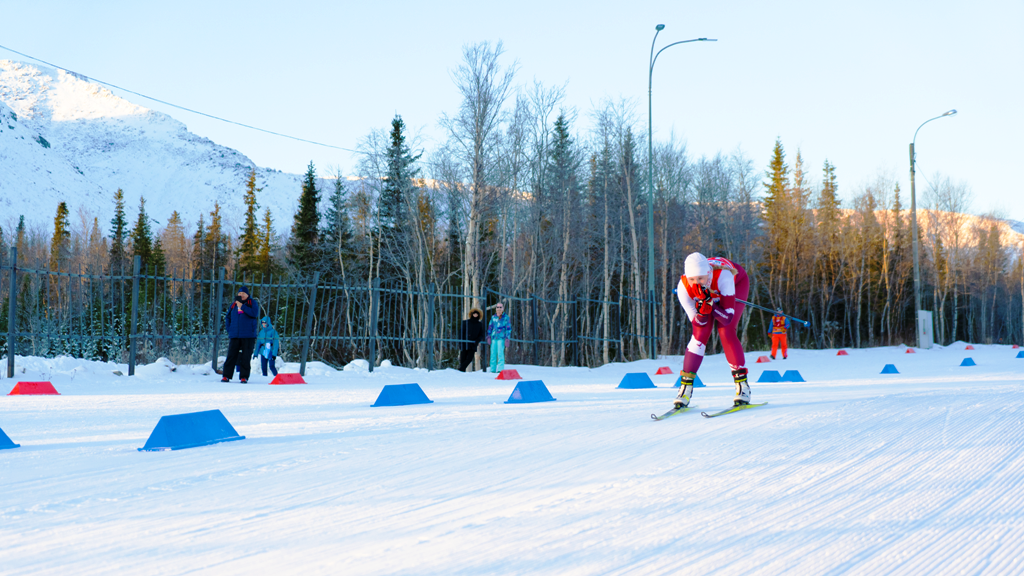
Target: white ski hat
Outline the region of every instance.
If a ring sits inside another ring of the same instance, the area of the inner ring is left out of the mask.
[[[706,257],[698,252],[695,252],[686,257],[684,264],[684,276],[691,277],[709,275],[711,272],[711,267]]]

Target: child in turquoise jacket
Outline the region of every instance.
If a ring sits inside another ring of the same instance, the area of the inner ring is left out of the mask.
[[[487,332],[487,342],[490,347],[490,362],[491,372],[498,373],[504,369],[505,357],[505,340],[510,338],[511,332],[511,324],[509,316],[504,313],[504,308],[503,304],[499,302],[495,307],[495,315],[493,315],[488,325]]]
[[[275,365],[275,360],[279,353],[279,339],[277,331],[273,326],[269,316],[265,316],[261,321],[261,328],[258,333],[257,340],[254,352],[253,357],[259,356],[261,360],[261,367],[263,376],[267,376],[268,365],[271,372],[276,376],[278,372]]]

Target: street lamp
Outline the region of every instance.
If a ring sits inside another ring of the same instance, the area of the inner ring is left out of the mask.
[[[651,352],[651,359],[656,359],[654,313],[654,254],[653,209],[654,199],[653,176],[653,148],[652,101],[652,85],[653,69],[658,55],[666,49],[675,45],[693,42],[713,42],[717,39],[700,38],[675,42],[664,47],[655,53],[654,48],[658,34],[665,28],[665,24],[657,24],[656,32],[652,41],[651,56],[649,64],[649,133],[648,142],[649,146],[648,169],[648,267],[649,313],[650,322],[649,333]]]
[[[919,349],[921,346],[921,314],[920,272],[919,261],[918,230],[916,208],[915,169],[915,149],[916,137],[920,129],[927,123],[937,119],[957,114],[956,110],[952,109],[937,117],[928,120],[921,124],[915,132],[910,148],[911,209],[912,231],[912,241],[914,284],[915,321],[916,343]]]

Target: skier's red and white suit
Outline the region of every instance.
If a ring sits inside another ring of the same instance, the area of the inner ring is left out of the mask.
[[[735,300],[747,298],[749,293],[749,280],[745,270],[740,266],[720,256],[707,259],[712,268],[711,281],[709,287],[713,303],[710,314],[698,314],[695,299],[702,297],[698,287],[689,283],[683,275],[677,287],[677,295],[692,324],[693,334],[685,353],[683,371],[696,373],[704,357],[707,342],[711,336],[713,325],[717,324],[720,339],[728,362],[733,369],[745,367],[744,353],[736,332],[737,325],[745,306]]]

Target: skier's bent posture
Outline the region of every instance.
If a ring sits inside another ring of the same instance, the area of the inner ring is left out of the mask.
[[[685,353],[679,394],[674,402],[677,408],[688,406],[693,393],[693,383],[704,356],[707,343],[716,324],[726,358],[731,367],[736,387],[734,405],[750,404],[750,391],[742,346],[738,338],[736,328],[745,306],[736,299],[747,299],[749,291],[749,281],[745,270],[740,266],[722,257],[707,258],[696,251],[687,257],[684,264],[684,271],[677,288],[677,295],[692,324],[693,334]]]

